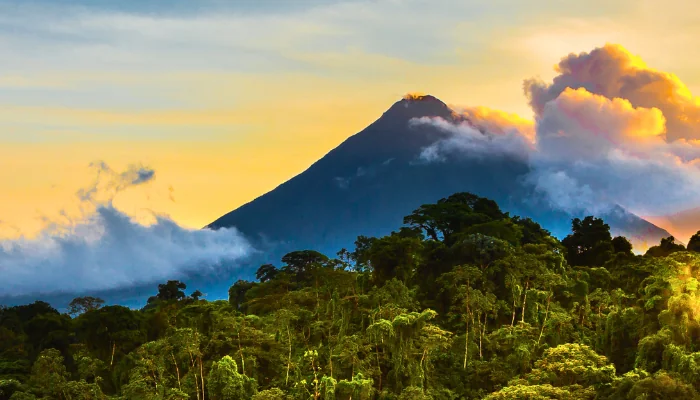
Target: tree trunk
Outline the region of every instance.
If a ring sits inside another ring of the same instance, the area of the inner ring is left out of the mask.
[[[238,340],[239,353],[241,358],[242,371],[243,375],[246,375],[245,369],[245,365],[244,356],[242,351],[242,347],[240,337],[240,330],[237,334]]]
[[[423,389],[424,391],[426,387],[427,389],[427,380],[424,363],[425,363],[426,358],[427,354],[427,349],[424,349],[423,355],[420,361],[420,363],[423,381]]]
[[[382,373],[381,369],[380,358],[378,349],[378,345],[375,341],[375,348],[378,366],[379,376],[379,380],[378,384],[379,392],[381,392],[382,388]]]
[[[194,383],[195,381],[197,399],[199,400],[203,400],[204,399],[200,399],[200,393],[198,380],[196,372],[194,372]],[[191,350],[188,350],[189,356],[190,356],[191,366],[193,369],[196,365],[196,364],[193,356]]]
[[[529,288],[529,279],[528,279],[525,286],[524,293],[522,309],[521,321],[522,323],[526,322],[524,320],[525,316],[526,304],[527,292]]]
[[[288,354],[288,358],[287,369],[286,374],[285,385],[288,385],[288,381],[291,363],[291,359],[292,347],[290,330],[289,329],[289,325],[287,325],[288,339],[289,347]]]
[[[319,383],[317,375],[317,371],[315,365],[314,358],[311,359],[311,364],[314,375],[314,400],[318,400],[320,398],[320,394],[319,387],[318,388]]]
[[[171,350],[171,355],[176,369],[178,384],[178,388],[181,389],[181,385],[179,369],[177,362],[174,356],[174,354]]]
[[[465,334],[465,351],[464,356],[463,369],[466,369],[467,365],[468,355],[468,349],[469,341],[468,343],[469,331],[469,323],[467,319],[465,317],[465,323],[466,327]]]
[[[113,365],[114,358],[116,347],[116,342],[113,342],[112,352],[111,352],[110,369],[114,366]]]
[[[547,320],[548,316],[548,313],[550,306],[551,301],[552,293],[550,292],[547,298],[547,304],[546,308],[544,321],[543,321],[539,337],[537,342],[537,346],[539,346]]]
[[[485,334],[486,327],[487,321],[487,315],[488,314],[484,313],[484,321],[481,331],[480,329],[479,346],[479,354],[480,360],[483,360],[483,353],[482,351],[483,347],[482,345],[483,341],[483,337]]]
[[[203,365],[201,357],[201,353],[198,357],[199,358],[200,370],[201,385],[202,395],[202,400],[206,399],[205,398],[205,386],[203,370]]]
[[[465,323],[466,327],[465,332],[465,352],[464,356],[463,369],[466,369],[467,365],[468,357],[469,333],[469,324],[468,315],[471,315],[470,304],[470,283],[467,279],[467,293],[465,305],[466,306]]]
[[[330,377],[333,378],[333,367],[332,356],[333,358],[332,352],[332,348],[330,345],[330,341],[329,343],[329,355],[330,373]],[[354,368],[354,365],[353,366]]]

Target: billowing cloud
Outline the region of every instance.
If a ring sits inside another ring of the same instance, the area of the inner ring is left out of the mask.
[[[667,143],[664,139],[665,121],[663,113],[657,108],[634,108],[628,100],[616,98],[611,100],[583,89],[567,88],[555,99],[545,105],[537,125],[537,151],[530,156],[532,171],[528,177],[538,190],[547,194],[553,204],[565,210],[599,213],[616,204],[642,214],[667,212],[695,206],[700,199],[700,172],[690,154],[700,149],[688,142],[681,146]],[[686,157],[678,156],[683,151]]]
[[[569,211],[599,214],[618,204],[633,212],[644,215],[661,215],[695,207],[700,203],[700,126],[700,103],[674,75],[651,69],[619,45],[607,45],[589,52],[565,57],[556,68],[559,73],[550,85],[538,80],[526,80],[524,86],[535,116],[535,122],[523,123],[516,118],[501,118],[499,113],[465,112],[465,116],[474,123],[474,127],[466,124],[455,125],[443,120],[431,120],[431,124],[452,135],[424,149],[421,158],[428,160],[439,160],[448,150],[479,157],[497,154],[523,154],[532,169],[525,179],[547,197],[554,206]],[[529,146],[514,147],[513,143],[525,143]]]
[[[148,182],[154,178],[154,170],[140,166],[132,166],[121,172],[112,171],[105,163],[96,163],[97,179],[91,186],[80,191],[78,195],[88,209],[84,215],[67,223],[50,222],[37,237],[0,240],[0,273],[3,282],[1,294],[10,296],[40,293],[100,291],[185,277],[188,272],[206,273],[227,262],[245,257],[253,251],[248,242],[235,229],[207,230],[195,230],[183,228],[166,216],[153,213],[154,223],[147,225],[138,222],[113,206],[112,201],[116,193]]]
[[[549,84],[537,79],[529,79],[524,82],[524,90],[536,115],[541,117],[547,103],[555,99],[568,88],[577,89],[582,88],[591,93],[600,95],[609,99],[620,98],[628,100],[633,107],[658,108],[666,118],[667,138],[669,142],[679,139],[700,139],[700,98],[693,96],[685,84],[675,75],[650,68],[638,57],[633,55],[620,45],[608,44],[589,53],[571,54],[561,60],[555,69],[559,74]]]
[[[534,124],[515,115],[482,107],[461,110],[461,114],[469,120],[457,124],[453,124],[441,118],[426,117],[410,120],[410,126],[431,125],[451,134],[446,138],[442,139],[423,149],[420,155],[421,160],[428,162],[443,161],[448,154],[455,153],[466,153],[473,157],[483,157],[492,156],[497,154],[521,158],[527,158],[528,154],[532,151],[534,135]]]

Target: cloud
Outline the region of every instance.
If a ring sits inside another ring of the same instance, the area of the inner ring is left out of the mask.
[[[700,125],[679,116],[698,112],[691,107],[692,95],[682,90],[685,86],[672,75],[651,70],[619,46],[608,45],[591,53],[566,57],[557,69],[561,72],[552,85],[533,84],[527,80],[525,85],[530,91],[531,104],[537,120],[537,150],[530,158],[532,170],[527,179],[556,206],[569,211],[600,213],[617,204],[642,215],[669,213],[696,206],[700,200],[699,142],[692,138],[700,136]]]
[[[154,170],[141,166],[131,166],[121,172],[116,172],[101,161],[92,165],[98,171],[94,184],[78,192],[78,196],[87,210],[79,219],[72,218],[67,222],[48,221],[45,229],[37,237],[0,240],[0,273],[3,279],[3,295],[13,296],[40,293],[101,291],[181,278],[192,272],[202,273],[213,272],[227,262],[244,258],[254,251],[244,237],[235,229],[207,230],[195,230],[183,228],[166,216],[153,213],[154,222],[148,225],[140,223],[113,206],[112,201],[118,192],[152,181],[155,175]]]
[[[668,142],[680,139],[700,139],[700,98],[693,96],[686,85],[675,75],[650,68],[638,57],[633,55],[622,46],[613,44],[607,44],[588,53],[571,54],[561,60],[555,69],[559,74],[549,84],[537,79],[529,79],[524,82],[524,91],[536,116],[541,116],[547,103],[555,99],[568,88],[577,89],[582,88],[591,93],[603,96],[611,100],[617,98],[627,99],[633,107],[656,108],[662,112],[666,119]]]
[[[101,200],[94,198],[98,193],[109,196],[105,201],[110,201],[120,192],[130,187],[147,183],[155,179],[155,170],[141,165],[129,165],[125,171],[119,173],[110,168],[104,161],[90,163],[90,167],[96,170],[96,178],[91,186],[79,190],[77,194],[81,201],[98,202]]]
[[[617,204],[641,214],[666,212],[694,206],[700,199],[700,173],[693,161],[685,162],[675,154],[676,149],[663,139],[665,127],[663,114],[657,109],[633,108],[627,100],[619,99],[611,100],[588,92],[584,89],[566,89],[560,96],[546,105],[537,127],[537,150],[530,155],[531,172],[526,178],[536,189],[545,194],[553,205],[568,211],[585,211],[596,214],[607,211]]]
[[[483,107],[465,109],[460,113],[469,120],[456,125],[441,118],[426,117],[413,119],[409,122],[410,126],[430,125],[450,134],[447,138],[439,140],[422,150],[419,158],[426,162],[436,162],[445,161],[448,156],[455,153],[460,154],[465,153],[476,158],[499,156],[507,156],[526,159],[532,150],[534,136],[533,123],[514,115]]]
[[[528,124],[515,117],[506,117],[496,112],[463,112],[474,125],[464,124],[455,125],[443,120],[421,120],[452,134],[447,139],[443,139],[424,149],[420,156],[425,160],[440,161],[449,151],[479,157],[507,154],[519,156],[529,164],[531,171],[525,178],[556,207],[567,211],[597,214],[610,211],[616,204],[641,215],[662,215],[694,207],[700,202],[700,104],[681,81],[673,75],[651,69],[619,45],[607,45],[592,52],[566,56],[556,68],[559,73],[550,85],[538,80],[526,80],[524,86],[536,119]]]

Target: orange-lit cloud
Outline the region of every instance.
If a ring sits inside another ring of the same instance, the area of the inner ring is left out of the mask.
[[[443,131],[450,133],[448,137],[440,140],[422,150],[420,157],[423,161],[432,162],[445,160],[445,156],[451,153],[465,153],[473,157],[490,157],[496,155],[526,159],[534,148],[534,123],[514,114],[491,109],[484,107],[475,107],[460,110],[455,112],[456,120],[461,121],[457,125],[439,118],[426,117],[410,121],[412,125],[432,125]]]
[[[559,96],[545,104],[537,122],[537,149],[551,158],[561,161],[583,159],[593,160],[605,156],[611,151],[627,152],[640,157],[650,156],[644,152],[653,151],[655,147],[666,144],[662,136],[665,131],[665,117],[658,108],[634,108],[627,99],[615,98],[611,99],[591,93],[582,88],[576,89],[566,88]]]
[[[510,113],[481,106],[458,110],[462,115],[481,128],[483,128],[489,132],[502,135],[512,132],[517,132],[523,135],[530,141],[534,143],[535,139],[535,125],[532,120],[524,118],[519,115],[514,113]]]
[[[675,152],[675,148],[664,141],[665,117],[659,109],[634,107],[625,99],[611,99],[591,93],[582,88],[576,89],[567,88],[556,98],[544,106],[537,122],[537,151],[530,157],[532,170],[529,179],[554,205],[567,210],[601,213],[618,204],[638,213],[661,213],[692,206],[700,200],[700,172],[691,161],[683,161]]]
[[[668,142],[680,139],[700,139],[700,98],[694,96],[683,82],[675,75],[650,68],[638,57],[632,54],[620,45],[608,44],[588,53],[572,54],[562,59],[555,69],[558,74],[550,85],[538,79],[527,79],[524,84],[524,89],[533,110],[538,117],[542,114],[547,103],[555,99],[567,88],[577,89],[582,88],[591,93],[601,95],[609,99],[621,98],[628,100],[633,107],[658,108],[664,115],[666,119]]]
[[[642,215],[668,213],[696,206],[700,201],[700,141],[693,139],[700,136],[700,124],[693,118],[698,113],[697,100],[675,76],[651,69],[619,45],[607,45],[591,52],[567,56],[557,67],[558,74],[550,85],[539,80],[526,80],[524,85],[536,118],[529,123],[518,117],[482,108],[470,108],[463,113],[473,124],[452,125],[446,121],[430,121],[433,125],[453,135],[425,149],[424,158],[435,161],[449,151],[458,151],[471,156],[487,154],[523,154],[532,169],[526,179],[556,207],[573,212],[604,213],[619,205]],[[532,146],[513,145],[530,142]]]

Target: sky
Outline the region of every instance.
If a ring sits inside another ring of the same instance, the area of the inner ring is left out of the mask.
[[[99,159],[116,168],[139,162],[157,170],[157,178],[145,193],[125,193],[115,204],[133,214],[147,208],[166,213],[185,227],[200,227],[296,175],[342,141],[371,123],[406,92],[417,91],[432,94],[449,104],[485,106],[532,117],[521,82],[532,76],[554,77],[552,66],[567,54],[588,51],[607,42],[620,43],[654,67],[677,74],[693,92],[700,93],[700,49],[693,42],[700,29],[699,13],[689,11],[686,1],[595,1],[588,3],[561,1],[465,1],[459,0],[289,1],[53,1],[0,0],[0,99],[0,218],[4,223],[3,234],[36,233],[43,226],[39,215],[51,215],[74,204],[74,192],[92,177],[88,164]]]
[[[87,211],[76,193],[92,184],[97,171],[110,171],[109,183],[138,166],[154,173],[146,182],[130,181],[129,190],[112,191],[108,199],[90,203],[91,210],[107,219],[110,210],[158,224],[159,220],[190,233],[300,173],[348,137],[366,127],[407,92],[430,93],[447,103],[469,108],[481,106],[534,119],[532,92],[524,91],[524,81],[537,76],[548,83],[560,73],[553,68],[563,58],[615,42],[644,60],[649,67],[676,75],[691,93],[700,94],[700,51],[695,38],[700,37],[700,7],[683,0],[589,1],[348,0],[130,1],[85,0],[0,0],[0,161],[0,236],[13,239],[46,236],[47,221],[92,227],[91,222],[73,223]]]

